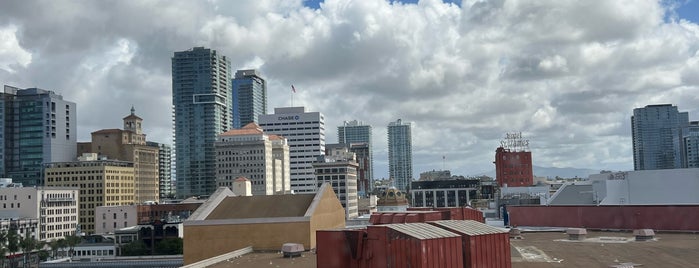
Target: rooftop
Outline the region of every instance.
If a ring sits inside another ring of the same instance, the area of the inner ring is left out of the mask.
[[[260,218],[293,217],[303,217],[313,201],[315,194],[298,194],[294,195],[282,195],[260,196],[248,196],[226,197],[209,215],[205,220],[224,219],[237,219]]]

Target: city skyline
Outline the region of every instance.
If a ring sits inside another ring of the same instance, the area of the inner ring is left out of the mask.
[[[632,171],[633,163],[630,118],[634,108],[667,103],[689,113],[689,118],[698,118],[699,28],[695,1],[626,3],[610,1],[588,3],[466,2],[453,4],[427,0],[417,4],[379,1],[275,2],[173,2],[167,5],[134,1],[110,2],[54,2],[49,5],[39,2],[5,2],[0,23],[0,82],[21,88],[35,87],[50,90],[77,104],[77,141],[88,141],[90,132],[119,124],[124,110],[133,105],[148,124],[144,130],[152,142],[172,143],[171,53],[204,45],[230,58],[231,70],[258,69],[267,81],[269,109],[290,106],[293,93],[294,105],[325,114],[327,143],[335,143],[336,129],[344,120],[361,120],[373,127],[375,178],[388,178],[387,134],[383,126],[397,118],[413,122],[414,172],[446,168],[454,174],[470,175],[495,169],[492,160],[499,141],[506,132],[519,131],[531,139],[534,165]]]

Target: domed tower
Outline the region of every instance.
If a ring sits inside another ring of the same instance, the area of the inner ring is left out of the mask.
[[[407,211],[408,206],[408,202],[406,194],[394,187],[389,187],[385,192],[381,193],[377,202],[377,208],[378,212],[403,211]]]
[[[130,131],[128,140],[130,144],[138,144],[145,145],[146,143],[145,135],[142,131],[142,123],[143,119],[135,115],[135,109],[132,105],[131,110],[131,114],[123,118],[124,128],[125,131]]]

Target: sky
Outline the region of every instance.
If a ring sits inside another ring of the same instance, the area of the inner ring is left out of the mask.
[[[207,1],[58,1],[5,1],[0,4],[0,83],[23,88],[36,87],[55,91],[77,104],[78,141],[89,141],[91,131],[120,127],[132,104],[143,121],[148,140],[167,143],[172,141],[171,58],[174,52],[201,46],[213,48],[229,58],[234,69],[258,68],[268,82],[268,112],[291,104],[291,85],[295,85],[294,105],[325,114],[327,143],[337,143],[337,128],[343,121],[358,120],[373,126],[375,178],[388,177],[386,125],[398,119],[412,123],[414,176],[424,171],[447,169],[456,175],[473,175],[493,169],[494,152],[507,132],[521,132],[529,142],[535,166],[628,170],[633,168],[630,117],[634,108],[669,102],[690,113],[690,120],[699,120],[699,5],[696,0],[686,1],[605,0],[575,1],[545,0],[439,1],[328,0],[323,2],[295,0]]]

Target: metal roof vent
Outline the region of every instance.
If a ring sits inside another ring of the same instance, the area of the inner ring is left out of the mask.
[[[517,228],[511,228],[509,232],[509,238],[512,239],[523,239],[523,237],[521,235],[521,231]]]
[[[288,258],[295,257],[300,257],[302,252],[304,251],[304,247],[302,244],[294,243],[284,243],[281,250],[282,252],[284,257],[290,257]]]
[[[651,229],[637,229],[633,231],[633,232],[636,241],[644,241],[653,240],[654,238],[654,231]]]
[[[582,240],[586,239],[587,232],[585,228],[568,228],[566,232],[568,234],[569,238],[569,240]]]

